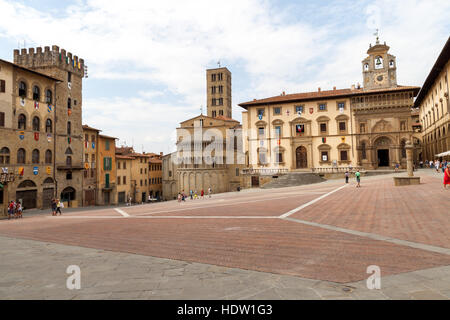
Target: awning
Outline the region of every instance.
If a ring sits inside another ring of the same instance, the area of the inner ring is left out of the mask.
[[[434,156],[439,157],[450,156],[450,150],[436,155]]]

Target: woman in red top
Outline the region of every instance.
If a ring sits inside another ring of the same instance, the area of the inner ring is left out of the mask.
[[[448,163],[444,173],[444,188],[447,188],[447,185],[450,185],[450,163]]]

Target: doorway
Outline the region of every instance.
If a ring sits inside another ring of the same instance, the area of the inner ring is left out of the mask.
[[[259,187],[259,176],[252,176],[251,179],[251,183],[252,187]]]
[[[307,151],[305,147],[303,146],[301,146],[296,149],[296,168],[298,169],[307,168]]]
[[[378,152],[378,166],[381,167],[389,167],[390,163],[389,158],[389,149],[380,149],[376,152]]]

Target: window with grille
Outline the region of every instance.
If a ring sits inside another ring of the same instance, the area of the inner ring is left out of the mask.
[[[39,151],[38,149],[34,149],[32,152],[32,163],[34,164],[38,164],[39,162]]]

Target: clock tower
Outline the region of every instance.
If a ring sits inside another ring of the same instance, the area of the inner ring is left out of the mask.
[[[385,44],[380,44],[378,37],[374,46],[371,45],[367,52],[369,56],[365,59],[362,62],[364,85],[364,90],[387,88],[397,87],[396,66],[396,57],[388,53],[390,47]]]

